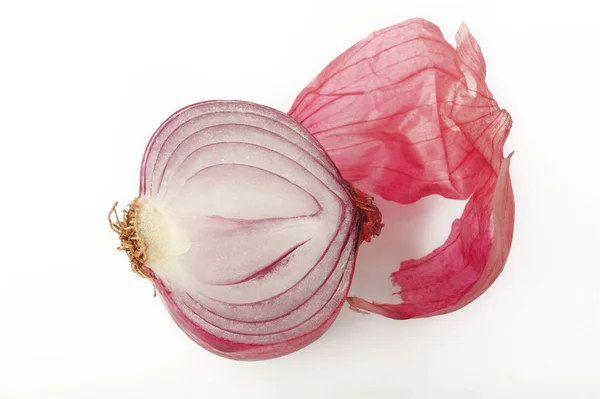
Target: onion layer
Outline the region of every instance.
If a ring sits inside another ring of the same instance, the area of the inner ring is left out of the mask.
[[[116,223],[135,270],[151,280],[174,320],[189,337],[211,352],[234,359],[255,360],[281,356],[299,349],[318,338],[334,320],[346,298],[352,276],[358,240],[368,239],[379,227],[367,222],[363,232],[360,221],[374,218],[358,207],[365,203],[365,196],[343,181],[336,167],[315,139],[300,125],[287,115],[267,107],[240,101],[211,101],[192,105],[178,111],[165,121],[150,140],[142,162],[139,198],[131,204],[124,221]]]

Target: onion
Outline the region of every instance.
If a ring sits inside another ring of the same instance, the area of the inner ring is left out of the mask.
[[[463,23],[456,36],[456,49],[446,42],[438,26],[417,17],[375,32],[338,56],[298,95],[288,115],[261,105],[238,101],[213,101],[195,104],[174,113],[154,134],[143,157],[139,195],[119,219],[114,206],[109,217],[135,272],[151,280],[176,323],[192,340],[217,355],[240,360],[260,360],[286,355],[311,343],[326,331],[347,299],[352,309],[398,319],[432,316],[457,311],[484,293],[499,276],[507,260],[512,243],[515,206],[509,170],[511,156],[504,157],[503,147],[512,125],[511,115],[499,106],[487,86],[485,62],[480,47]],[[400,262],[400,268],[390,276],[402,303],[383,304],[357,297],[346,298],[352,278],[357,247],[382,231],[381,214],[370,196],[356,187],[404,205],[434,193],[452,199],[469,199],[461,218],[454,221],[447,242],[423,258]]]
[[[139,196],[132,201],[121,220],[113,207],[110,216],[112,228],[119,234],[122,244],[120,248],[128,254],[133,270],[151,281],[177,325],[195,342],[209,351],[224,357],[241,360],[258,360],[282,356],[304,347],[322,335],[335,319],[345,301],[352,277],[358,244],[380,233],[382,217],[370,198],[343,180],[335,165],[312,135],[290,117],[271,108],[241,101],[210,101],[191,105],[176,112],[161,125],[151,139],[144,154],[141,170]]]

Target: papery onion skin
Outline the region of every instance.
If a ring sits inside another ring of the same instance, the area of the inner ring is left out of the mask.
[[[485,82],[486,66],[478,44],[463,23],[456,36],[457,50],[446,41],[438,27],[424,19],[412,19],[375,32],[346,51],[329,64],[298,96],[289,113],[313,134],[336,163],[344,178],[366,192],[403,204],[411,203],[434,193],[452,199],[470,199],[461,218],[454,222],[450,236],[445,244],[421,259],[402,262],[399,270],[391,275],[393,284],[400,287],[401,304],[381,304],[358,298],[347,299],[353,308],[378,313],[390,318],[403,319],[444,314],[461,308],[481,295],[496,279],[506,263],[511,246],[514,226],[514,199],[509,171],[509,159],[503,157],[503,147],[512,125],[509,113],[499,108]]]
[[[343,180],[334,164],[319,144],[301,125],[285,114],[268,107],[241,101],[208,101],[191,105],[176,112],[161,125],[149,142],[142,163],[139,195],[127,212],[125,221],[114,225],[125,246],[141,241],[142,257],[128,252],[135,271],[151,280],[176,324],[195,342],[212,353],[235,360],[262,360],[283,356],[305,347],[324,333],[343,307],[353,274],[356,251],[359,243],[380,233],[381,215],[371,198]]]
[[[510,156],[504,160],[498,177],[490,174],[476,189],[473,199],[469,201],[462,216],[453,223],[452,230],[445,244],[430,254],[420,259],[403,262],[400,270],[391,274],[393,283],[402,287],[401,293],[404,303],[399,305],[374,303],[357,297],[349,297],[348,301],[353,308],[376,313],[395,319],[406,319],[444,314],[460,309],[478,298],[498,277],[502,271],[508,257],[514,229],[514,196],[509,174]],[[440,269],[439,264],[444,264],[448,270]],[[461,251],[464,246],[469,249]]]

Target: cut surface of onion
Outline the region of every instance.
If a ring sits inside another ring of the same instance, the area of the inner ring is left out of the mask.
[[[176,112],[161,125],[149,142],[142,163],[139,196],[131,203],[123,218],[112,225],[118,232],[135,271],[151,280],[174,320],[187,335],[204,348],[219,355],[239,360],[257,360],[281,356],[302,348],[320,336],[333,321],[344,303],[352,277],[357,245],[364,234],[361,230],[362,215],[356,203],[361,194],[342,179],[336,167],[315,139],[288,115],[267,107],[242,101],[210,101],[191,105]]]

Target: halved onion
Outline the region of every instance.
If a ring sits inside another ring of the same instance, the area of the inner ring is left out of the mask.
[[[211,352],[234,359],[255,360],[281,356],[303,347],[318,338],[334,320],[346,298],[352,276],[357,245],[381,229],[371,215],[376,209],[371,199],[343,181],[336,167],[315,139],[299,124],[290,117],[271,108],[241,101],[210,101],[192,105],[177,111],[162,124],[149,142],[142,163],[139,197],[132,202],[122,221],[113,222],[135,271],[151,280],[174,320],[189,337]]]

